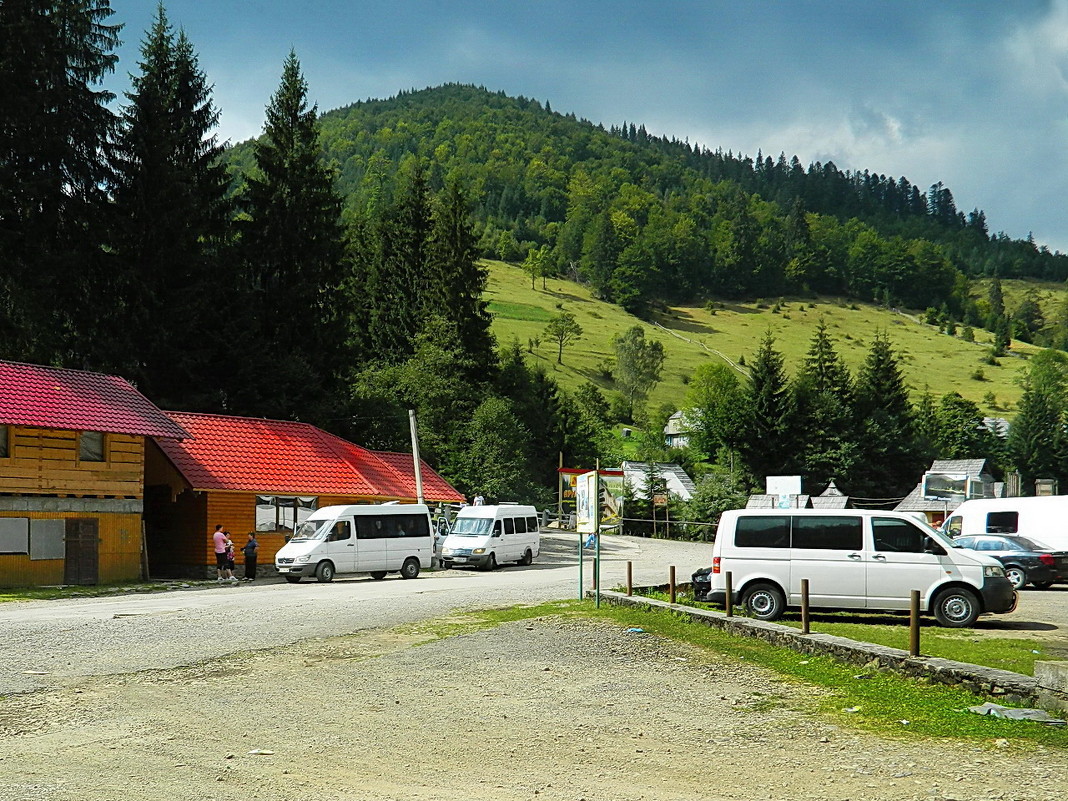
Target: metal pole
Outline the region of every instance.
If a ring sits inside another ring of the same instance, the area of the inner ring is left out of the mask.
[[[594,516],[595,550],[594,576],[595,584],[595,607],[600,608],[600,568],[601,564],[600,521],[600,491],[599,468],[599,459],[597,459],[595,464],[594,497]]]
[[[417,503],[422,504],[424,503],[423,487],[421,471],[421,463],[416,421],[416,414],[415,410],[409,410],[410,426],[414,467],[414,472],[416,484]]]
[[[801,599],[801,608],[802,634],[810,634],[809,599],[809,579],[801,579],[800,583]]]
[[[676,569],[674,565],[669,567],[669,603],[676,604]]]
[[[910,606],[910,656],[916,657],[920,655],[920,629],[919,625],[920,609],[920,592],[916,590],[911,591]]]
[[[633,585],[632,578],[633,577],[632,570],[632,562],[628,560],[627,564],[626,581],[626,592],[627,596],[632,596]]]
[[[564,458],[562,450],[559,454],[558,464],[559,468],[558,473],[558,507],[557,514],[558,530],[563,531],[563,519],[562,515],[563,505],[563,495],[564,491],[563,487],[564,475],[562,471]]]
[[[733,599],[732,576],[732,572],[729,571],[725,573],[725,613],[726,617],[733,617]]]

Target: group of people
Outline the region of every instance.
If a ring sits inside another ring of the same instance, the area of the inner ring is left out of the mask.
[[[217,524],[214,530],[213,539],[217,570],[217,582],[240,580],[234,575],[235,565],[235,548],[228,531],[224,529],[223,524]],[[258,548],[259,546],[255,532],[249,532],[248,541],[241,549],[244,555],[245,574],[243,580],[252,582],[256,577]]]

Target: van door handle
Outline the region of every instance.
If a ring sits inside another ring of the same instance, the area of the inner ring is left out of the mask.
[[[849,555],[848,553],[848,558],[853,559],[861,559],[861,555],[858,553],[850,553]]]
[[[885,555],[881,554],[877,554],[872,557],[875,560],[886,561],[886,559]]]
[[[354,543],[351,543],[351,542],[347,544],[347,547],[354,547]]]

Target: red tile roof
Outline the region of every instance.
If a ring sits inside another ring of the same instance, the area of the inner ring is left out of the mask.
[[[177,423],[155,406],[123,378],[97,373],[12,362],[0,361],[0,425],[18,425],[41,428],[128,434],[164,438],[184,438],[190,436]]]
[[[264,419],[179,412],[171,412],[169,416],[191,433],[192,438],[182,442],[160,441],[161,448],[194,490],[220,490],[307,495],[321,494],[376,497],[386,499],[415,499],[413,461],[409,455],[375,453],[308,424]],[[423,462],[424,497],[428,502],[464,500],[462,496]]]

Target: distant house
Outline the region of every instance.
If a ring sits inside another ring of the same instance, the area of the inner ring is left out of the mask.
[[[690,436],[692,432],[692,426],[686,418],[685,413],[680,410],[672,414],[668,419],[664,429],[665,444],[669,447],[685,447],[689,445]]]
[[[895,511],[912,512],[922,512],[932,525],[940,525],[949,514],[969,497],[995,497],[1001,485],[996,483],[984,459],[934,460],[919,484],[895,507]]]
[[[59,584],[93,584],[138,579],[142,572],[142,525],[145,453],[156,442],[174,442],[189,436],[189,432],[146,399],[127,380],[111,375],[0,361],[0,586],[29,586]]]
[[[815,509],[842,509],[849,508],[850,504],[850,498],[838,489],[832,478],[823,493],[817,496],[811,496],[810,501],[811,507]]]
[[[146,527],[149,559],[153,575],[203,577],[215,573],[211,533],[216,523],[224,525],[240,545],[250,530],[259,533],[261,563],[269,564],[289,535],[314,510],[327,505],[357,503],[414,502],[417,497],[414,463],[411,455],[370,451],[306,423],[172,411],[169,416],[192,436],[184,441],[162,440],[149,450],[146,466]],[[430,504],[460,502],[465,498],[423,462],[421,468],[424,500]]]

